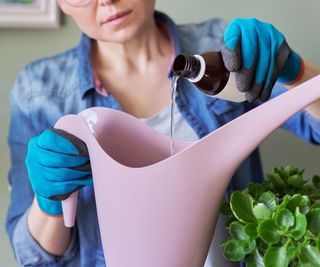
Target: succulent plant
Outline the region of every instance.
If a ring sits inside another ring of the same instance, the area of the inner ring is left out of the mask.
[[[221,212],[230,217],[225,226],[229,229],[229,238],[222,245],[224,249],[224,256],[231,261],[244,261],[247,267],[285,267],[289,266],[310,267],[320,267],[320,176],[316,175],[309,180],[305,180],[303,176],[304,170],[290,166],[285,167],[275,167],[271,173],[267,173],[265,182],[258,184],[250,184],[244,191],[236,191],[232,193],[229,202],[223,203]]]

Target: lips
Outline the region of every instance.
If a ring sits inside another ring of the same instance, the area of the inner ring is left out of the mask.
[[[110,16],[105,20],[104,20],[102,24],[104,24],[108,23],[113,22],[126,16],[130,14],[131,12],[131,10],[127,11],[119,12],[115,14]]]

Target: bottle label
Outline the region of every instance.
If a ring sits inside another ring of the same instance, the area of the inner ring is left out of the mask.
[[[229,80],[228,81],[224,89],[219,93],[215,95],[214,96],[214,97],[230,101],[235,102],[242,102],[246,101],[245,94],[246,93],[241,92],[237,89],[236,82],[235,72],[230,72]]]

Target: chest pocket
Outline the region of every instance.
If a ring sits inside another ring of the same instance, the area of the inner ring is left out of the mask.
[[[208,109],[215,114],[221,123],[222,124],[224,124],[230,121],[243,114],[248,110],[249,110],[248,103],[243,102],[243,103],[232,102],[220,99],[210,97],[208,100],[207,105]]]

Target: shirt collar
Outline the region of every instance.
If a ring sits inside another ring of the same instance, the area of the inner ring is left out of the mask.
[[[180,42],[178,36],[177,30],[177,26],[171,18],[165,14],[161,12],[157,11],[155,11],[154,17],[155,15],[156,22],[161,24],[165,27],[167,28],[170,39],[171,40],[174,51],[173,57],[172,58],[172,62],[176,56],[181,53],[181,47]],[[170,68],[168,71],[168,78],[172,78],[173,77],[173,73],[170,66]]]
[[[91,38],[86,35],[83,32],[79,44],[77,48],[77,55],[79,64],[78,66],[79,88],[83,98],[87,92],[95,88],[94,76],[91,58]],[[165,14],[156,10],[154,14],[157,23],[160,23],[167,27],[174,49],[174,53],[173,58],[181,52],[180,42],[179,42],[176,25],[172,19]],[[168,71],[168,77],[172,77],[171,67]]]
[[[79,44],[77,48],[77,55],[79,64],[78,67],[79,88],[83,98],[87,91],[88,91],[94,88],[94,81],[92,64],[91,59],[91,38],[90,38],[85,34],[83,32]]]

